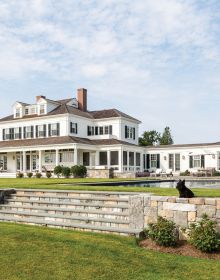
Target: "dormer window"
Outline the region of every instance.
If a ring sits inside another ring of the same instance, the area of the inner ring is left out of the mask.
[[[20,108],[18,109],[16,109],[16,118],[19,118],[20,116]]]
[[[28,115],[29,113],[29,109],[27,107],[25,110],[25,115]]]
[[[45,114],[45,105],[40,105],[40,115]]]

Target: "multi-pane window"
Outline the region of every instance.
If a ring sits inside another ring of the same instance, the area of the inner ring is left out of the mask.
[[[29,113],[29,109],[27,108],[25,108],[25,115],[28,115]]]
[[[204,168],[205,166],[205,156],[203,155],[195,155],[193,156],[189,156],[189,167],[192,168]]]
[[[45,114],[45,105],[40,105],[40,114]]]
[[[70,133],[77,134],[78,132],[78,124],[76,123],[70,122]]]
[[[59,136],[60,134],[60,125],[59,123],[55,123],[53,124],[49,124],[48,127],[48,135],[51,136]]]
[[[174,171],[179,171],[180,169],[180,154],[178,153],[174,154],[169,154],[168,159],[169,157],[169,169],[172,169]]]
[[[23,128],[23,137],[26,138],[33,138],[34,134],[34,127],[32,126],[27,126]]]
[[[36,135],[37,139],[39,137],[46,137],[46,125],[39,125],[37,126],[36,127]]]
[[[157,154],[151,154],[150,157],[151,164],[151,168],[157,168]]]
[[[16,109],[16,115],[15,113],[16,117],[16,118],[20,117],[20,112],[21,112],[20,108],[18,109]]]
[[[104,134],[107,135],[109,134],[109,126],[105,126],[104,129]]]
[[[59,157],[59,161],[62,163],[69,163],[73,162],[74,158],[74,150],[72,149],[68,149],[64,150],[60,150]]]
[[[87,134],[88,136],[99,135],[112,135],[112,130],[113,132],[112,125],[108,125],[110,126],[98,126],[92,127],[94,126],[88,126],[87,129]]]
[[[7,155],[0,154],[0,170],[3,171],[7,171]]]
[[[49,151],[45,151],[44,158],[44,162],[47,163],[55,163],[56,161],[56,152],[53,150],[47,150]]]
[[[136,138],[135,131],[135,127],[131,127],[126,125],[125,128],[125,139],[131,139],[135,140]]]
[[[3,129],[3,140],[13,140],[14,138],[14,128],[6,128],[8,129]]]
[[[14,128],[14,139],[21,139],[22,138],[21,127],[16,127],[18,128]]]
[[[102,135],[103,135],[103,127],[99,127],[99,134]]]

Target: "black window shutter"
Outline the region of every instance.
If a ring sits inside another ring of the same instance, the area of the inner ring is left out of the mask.
[[[203,155],[201,155],[201,168],[205,168],[205,156]]]
[[[128,137],[128,128],[126,124],[125,129],[125,139],[129,138]]]
[[[193,168],[193,156],[189,156],[189,168]]]
[[[160,154],[157,154],[157,168],[160,168]]]
[[[34,128],[35,127],[31,126],[31,138],[35,137],[34,136]]]
[[[48,136],[51,136],[51,124],[48,124]]]
[[[109,134],[112,135],[113,133],[112,125],[110,125],[109,128]]]
[[[90,130],[90,126],[87,126],[87,135],[90,136],[91,134]]]
[[[37,124],[35,128],[36,134],[36,138],[38,138],[38,126]]]
[[[3,129],[3,140],[5,140],[5,129]]]
[[[136,137],[135,134],[135,128],[133,128],[133,139],[134,141]]]
[[[19,127],[19,139],[23,138],[22,137],[22,129],[23,128]]]
[[[46,124],[42,127],[44,127],[44,137],[46,137]]]
[[[95,130],[95,135],[98,135],[98,127],[96,125]]]
[[[76,122],[75,126],[76,130],[76,134],[78,134],[78,124]]]
[[[70,133],[72,133],[72,122],[70,122]]]
[[[57,136],[60,136],[60,123],[57,123]]]
[[[146,168],[149,169],[150,169],[150,156],[148,153],[146,156]]]
[[[23,130],[23,137],[25,140],[26,136],[26,127],[24,127]]]

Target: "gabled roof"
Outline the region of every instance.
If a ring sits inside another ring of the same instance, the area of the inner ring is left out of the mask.
[[[69,113],[74,115],[84,117],[90,119],[104,119],[122,117],[129,119],[136,122],[140,122],[140,121],[116,109],[109,109],[93,111],[85,111],[87,112],[78,109],[72,106],[67,105],[67,103],[74,99],[72,98],[68,99],[65,99],[53,101],[54,100],[44,99],[56,103],[57,103],[57,107],[47,114],[43,115],[36,115],[38,114],[30,115],[26,115],[18,119],[29,119],[39,117],[51,116],[56,115],[65,114]],[[1,119],[0,118],[0,122],[16,120],[15,119],[13,115],[10,115]]]
[[[215,142],[211,143],[202,143],[186,144],[180,144],[164,145],[148,146],[141,146],[151,150],[156,149],[164,149],[169,148],[167,149],[178,148],[183,148],[198,147],[215,146],[220,146],[220,142]]]
[[[140,122],[140,121],[118,110],[113,108],[114,109],[110,109],[95,111],[90,111],[90,113],[93,117],[94,119],[111,118],[118,117],[122,117],[133,120],[139,122]]]

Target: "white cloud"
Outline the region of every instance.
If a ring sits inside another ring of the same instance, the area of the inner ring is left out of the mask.
[[[109,0],[81,1],[64,0],[60,1],[52,0],[3,0],[0,4],[0,79],[7,80],[28,80],[30,76],[44,75],[45,89],[49,78],[63,83],[70,82],[85,84],[91,88],[93,98],[99,97],[103,102],[109,103],[135,115],[144,120],[145,128],[164,125],[165,122],[171,123],[178,131],[177,121],[184,127],[180,111],[187,111],[187,120],[194,119],[194,111],[199,115],[198,100],[207,100],[207,91],[211,91],[217,104],[219,87],[218,78],[220,57],[219,48],[219,12],[220,6],[217,0],[204,1],[192,0],[128,0]]]

